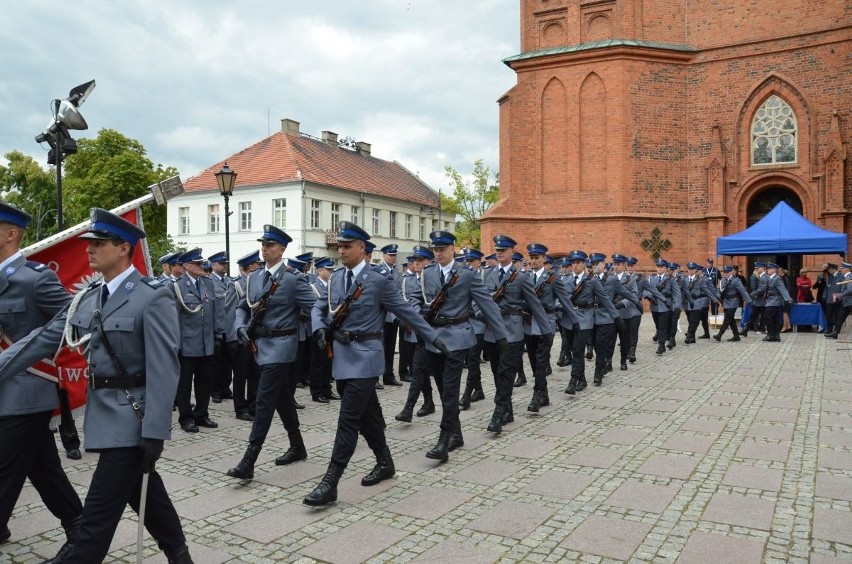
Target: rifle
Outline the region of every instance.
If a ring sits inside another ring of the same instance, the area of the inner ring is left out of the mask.
[[[541,298],[543,294],[544,286],[548,284],[552,284],[552,283],[556,275],[552,272],[549,272],[547,278],[540,284],[535,289],[535,293],[538,298]]]
[[[587,276],[580,280],[579,284],[575,288],[572,293],[572,303],[582,292],[587,282],[591,276]]]
[[[328,359],[333,359],[333,347],[332,345],[335,332],[337,332],[348,314],[351,303],[358,300],[363,291],[363,284],[360,282],[356,282],[354,291],[347,295],[343,302],[334,314],[328,330],[328,336],[326,340],[326,351]]]
[[[458,278],[458,270],[453,270],[449,279],[444,284],[431,303],[429,308],[424,315],[425,320],[431,325],[433,324],[443,302],[446,298],[449,288],[455,285]]]
[[[509,277],[504,279],[500,286],[496,289],[492,295],[493,301],[496,303],[500,303],[504,297],[507,286],[515,280],[518,274],[518,270],[514,270]]]
[[[250,338],[249,349],[253,355],[257,355],[257,347],[254,341],[254,336],[257,329],[260,325],[265,315],[269,299],[276,292],[279,285],[277,278],[273,278],[271,286],[259,299],[255,309],[247,327],[247,332]]]

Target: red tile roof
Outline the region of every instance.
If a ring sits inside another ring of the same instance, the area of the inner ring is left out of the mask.
[[[398,199],[433,207],[438,205],[438,194],[416,176],[395,161],[387,161],[346,149],[310,137],[279,132],[211,166],[184,182],[185,192],[196,192],[218,190],[214,174],[227,162],[228,166],[238,173],[235,187],[306,181],[358,192]]]

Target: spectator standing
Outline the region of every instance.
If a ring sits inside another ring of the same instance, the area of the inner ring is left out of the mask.
[[[812,283],[805,270],[803,268],[799,274],[796,285],[797,289],[797,303],[812,303],[814,300],[812,292]]]

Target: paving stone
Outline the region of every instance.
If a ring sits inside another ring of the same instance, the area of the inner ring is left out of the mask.
[[[652,455],[648,460],[639,467],[637,471],[641,473],[680,479],[688,479],[694,470],[698,463],[698,459],[665,455]]]
[[[249,489],[236,485],[218,488],[199,494],[175,503],[175,507],[178,513],[182,518],[193,519],[203,519],[253,500],[256,494]]]
[[[775,409],[760,409],[755,418],[756,421],[769,421],[776,422],[795,423],[798,416],[798,411]]]
[[[632,446],[638,444],[648,435],[648,431],[644,430],[639,430],[616,427],[605,432],[597,437],[596,441],[600,443],[608,443],[628,446]]]
[[[682,402],[671,400],[652,400],[639,407],[639,409],[650,411],[655,411],[671,413],[677,411],[684,404]]]
[[[388,511],[416,518],[432,521],[442,516],[471,499],[473,493],[437,487],[427,487],[387,507]]]
[[[574,498],[594,481],[594,476],[588,474],[554,470],[550,470],[525,487],[524,491],[535,494],[552,497],[556,497],[565,500],[570,500]]]
[[[620,408],[625,406],[629,404],[632,400],[629,398],[614,396],[603,396],[594,400],[594,405],[599,407],[616,408]]]
[[[694,531],[689,538],[677,561],[679,563],[685,564],[713,562],[723,562],[727,564],[756,564],[762,561],[765,543],[757,539],[736,537],[698,531]]]
[[[738,406],[730,405],[718,405],[711,404],[707,405],[704,405],[695,412],[698,415],[705,415],[719,417],[729,418],[734,416],[738,410]]]
[[[745,397],[744,394],[717,393],[707,397],[707,403],[714,404],[724,404],[737,406],[741,405]]]
[[[240,536],[266,544],[285,535],[297,530],[326,516],[325,512],[300,504],[288,503],[257,514],[251,517],[245,518],[229,526],[225,530]]]
[[[588,408],[582,408],[574,411],[569,414],[569,417],[574,420],[581,421],[599,422],[610,416],[614,412],[611,410]]]
[[[372,486],[362,486],[361,481],[365,473],[359,473],[349,477],[344,474],[345,479],[341,480],[338,486],[338,501],[350,504],[358,504],[364,501],[382,494],[397,485],[399,480],[398,476],[381,482]],[[305,495],[312,491],[316,484],[310,484],[306,490]]]
[[[60,527],[59,520],[46,510],[42,510],[24,516],[18,517],[13,516],[10,520],[8,526],[12,534],[12,541],[35,536],[50,530],[55,529]]]
[[[515,457],[529,459],[539,459],[559,446],[559,443],[540,440],[520,440],[498,451],[498,454]]]
[[[452,477],[457,480],[489,486],[494,486],[512,475],[521,467],[516,464],[503,462],[485,461],[481,461],[473,464],[453,474]]]
[[[523,539],[527,537],[556,511],[555,509],[539,505],[507,500],[499,503],[469,523],[468,528],[486,533],[518,539]]]
[[[173,448],[167,443],[163,451],[162,458],[177,461],[184,461],[192,459],[219,451],[226,446],[225,444],[208,438],[194,440],[191,444],[182,444],[180,448]]]
[[[565,464],[573,464],[583,466],[602,468],[608,468],[624,455],[626,449],[611,447],[591,447],[584,447],[569,456],[565,460]]]
[[[679,484],[665,485],[659,485],[632,481],[628,481],[621,485],[606,501],[607,505],[655,513],[662,513],[669,505],[681,488]]]
[[[345,564],[363,562],[406,537],[408,533],[403,530],[364,521],[359,521],[327,536],[320,540],[300,550],[300,554],[323,561]]]
[[[562,542],[560,546],[576,551],[589,553],[620,560],[625,560],[629,559],[651,530],[651,525],[596,515],[591,515]]]
[[[835,556],[825,555],[817,553],[811,553],[809,562],[812,564],[848,564],[850,557],[844,557],[846,558]]]
[[[284,488],[288,488],[300,483],[317,478],[325,473],[327,466],[305,461],[303,461],[285,466],[274,466],[275,469],[270,471],[261,473],[256,470],[254,481],[261,483],[272,485]]]
[[[694,417],[686,420],[681,426],[681,430],[715,434],[718,435],[724,429],[728,422],[728,420],[724,419],[704,417]]]
[[[763,403],[764,407],[773,408],[798,409],[801,404],[801,398],[772,397],[767,397]]]
[[[819,467],[840,469],[843,470],[852,470],[852,453],[833,450],[826,448],[820,448],[818,456]]]
[[[694,394],[692,391],[675,389],[671,389],[661,392],[658,396],[659,398],[664,399],[683,401],[692,398]]]
[[[427,550],[411,562],[418,563],[468,564],[489,564],[495,562],[500,559],[501,553],[494,550],[490,550],[462,543],[445,541],[438,544]]]
[[[840,447],[852,448],[852,431],[821,429],[819,436],[821,445]]]
[[[716,436],[675,435],[670,438],[661,445],[661,448],[676,451],[702,453],[706,453],[716,440]]]
[[[813,534],[814,538],[847,544],[852,544],[852,512],[826,508],[816,507],[814,513]]]
[[[749,429],[746,435],[750,437],[754,437],[763,439],[780,440],[792,440],[795,428],[791,425],[785,425],[777,424],[773,425],[765,424],[754,424]]]
[[[652,427],[658,427],[667,417],[666,415],[651,413],[635,413],[625,417],[621,422],[626,425]]]
[[[722,481],[723,484],[754,489],[759,489],[776,492],[780,490],[783,475],[783,471],[775,469],[764,468],[742,463],[732,462],[727,471]]]
[[[786,462],[789,454],[789,444],[785,443],[774,443],[746,440],[737,451],[736,456],[742,458],[748,458],[760,460],[769,460],[781,462]]]
[[[556,422],[548,425],[537,431],[536,434],[559,437],[566,439],[570,439],[583,433],[587,430],[587,426],[582,424],[567,422]]]
[[[716,492],[712,497],[701,519],[738,526],[754,528],[769,531],[776,503],[770,500]]]
[[[416,424],[398,424],[388,428],[385,433],[387,438],[401,440],[414,440],[428,436],[433,435],[437,438],[440,431],[438,427],[432,425]]]
[[[831,475],[823,472],[818,472],[816,478],[815,495],[838,500],[852,501],[852,477],[840,476]]]

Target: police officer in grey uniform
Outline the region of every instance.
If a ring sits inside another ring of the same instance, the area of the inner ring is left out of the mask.
[[[233,399],[236,418],[245,421],[253,421],[256,408],[257,387],[260,376],[260,369],[249,347],[238,341],[233,370]],[[235,305],[235,315],[237,306],[246,300],[246,287],[248,276],[256,269],[262,267],[263,262],[260,258],[259,251],[255,250],[236,260],[241,273],[233,279],[229,287],[229,292],[235,295],[231,298]]]
[[[218,424],[210,419],[208,410],[213,381],[216,370],[213,361],[218,312],[213,281],[204,274],[202,265],[204,261],[200,248],[185,252],[179,260],[186,272],[170,285],[174,293],[180,329],[179,355],[180,361],[180,378],[176,399],[179,415],[179,424],[184,431],[194,433],[199,431],[198,427],[217,428]],[[194,383],[195,406],[190,405]]]
[[[234,325],[236,304],[236,294],[228,289],[234,282],[227,274],[229,258],[224,250],[208,257],[212,271],[209,276],[213,283],[216,302],[216,315],[215,342],[213,360],[215,371],[211,400],[215,403],[219,403],[224,399],[232,399],[233,395],[230,389],[232,378],[233,364],[236,359],[237,341]]]
[[[836,305],[837,307],[834,330],[825,334],[825,338],[837,339],[840,332],[848,316],[852,310],[852,279],[852,263],[846,262],[842,262],[839,267],[839,271],[842,278],[839,282],[847,282],[844,284],[836,283],[840,291],[840,298]]]
[[[670,278],[672,282],[672,302],[670,322],[669,338],[666,345],[669,350],[673,349],[676,345],[676,336],[681,312],[684,308],[685,296],[685,287],[682,276],[679,271],[680,265],[673,262],[669,262],[668,269]]]
[[[265,225],[263,235],[258,241],[262,243],[262,253],[267,266],[250,274],[247,281],[246,299],[238,305],[236,315],[236,329],[240,342],[249,347],[256,347],[256,359],[261,371],[255,415],[247,449],[241,461],[226,473],[230,476],[241,479],[253,479],[254,465],[263,446],[276,411],[279,415],[288,434],[290,448],[274,462],[278,465],[286,465],[307,458],[307,452],[299,429],[300,425],[293,395],[295,388],[291,373],[295,365],[298,345],[297,334],[300,311],[310,311],[317,299],[310,287],[304,274],[284,263],[283,255],[292,238],[284,231],[272,225]]]
[[[460,400],[460,409],[469,409],[471,403],[485,398],[481,380],[481,356],[484,345],[485,323],[472,307],[470,322],[476,336],[477,344],[470,348],[466,363],[467,373],[466,384]],[[467,248],[464,252],[464,259],[467,267],[471,269],[480,279],[484,279],[484,271],[482,267],[483,253],[477,249]]]
[[[420,337],[443,352],[446,348],[435,331],[401,295],[398,288],[392,279],[371,269],[366,263],[364,249],[370,237],[362,228],[350,222],[341,222],[338,233],[338,250],[343,267],[332,274],[326,300],[317,300],[312,312],[315,341],[320,351],[325,351],[329,343],[333,348],[332,370],[341,399],[341,404],[334,445],[328,470],[318,485],[303,501],[310,506],[326,505],[337,500],[337,485],[355,449],[359,431],[377,458],[377,464],[361,483],[365,486],[375,485],[395,475],[394,464],[385,438],[383,417],[374,385],[385,372],[383,342],[383,330],[387,311],[391,311]],[[348,313],[337,326],[333,326],[334,318],[344,303],[348,303]]]
[[[114,533],[127,503],[138,512],[143,472],[149,473],[145,525],[165,553],[170,563],[191,563],[180,521],[154,465],[170,435],[172,409],[179,373],[178,349],[179,333],[173,293],[164,285],[141,275],[131,263],[134,248],[145,235],[144,231],[120,217],[105,210],[94,208],[89,229],[81,238],[90,240],[87,250],[90,268],[103,274],[103,279],[77,295],[65,315],[48,324],[44,331],[31,333],[0,356],[0,381],[54,352],[63,341],[70,346],[82,348],[88,360],[89,385],[84,426],[86,450],[100,453],[83,509],[82,520],[75,544],[62,561],[67,564],[102,562],[106,556]]]
[[[394,371],[394,365],[393,361],[397,346],[398,326],[396,322],[396,318],[392,313],[388,312],[386,318],[385,325],[383,330],[384,336],[383,341],[384,345],[385,365],[385,372],[382,380],[384,385],[400,386],[403,384],[397,380]],[[389,276],[398,289],[401,286],[402,278],[396,266],[398,250],[398,245],[394,244],[385,245],[381,250],[383,255],[382,264],[378,265],[379,271]]]
[[[673,282],[668,274],[669,263],[662,257],[656,260],[657,274],[650,276],[649,283],[664,299],[660,299],[647,290],[643,293],[643,297],[649,300],[651,304],[650,308],[656,328],[657,355],[662,355],[666,349],[666,343],[669,339],[671,326],[672,308],[672,297],[674,290]]]
[[[732,266],[727,265],[722,268],[722,279],[720,282],[720,288],[717,301],[722,304],[724,312],[724,320],[718,332],[712,337],[718,342],[728,327],[730,327],[733,335],[728,341],[736,342],[740,341],[735,315],[737,308],[744,307],[745,304],[751,303],[751,298],[738,278],[734,274],[734,270]]]
[[[46,378],[57,374],[47,374],[25,367],[15,372],[5,371],[0,378],[0,544],[7,542],[12,536],[7,526],[14,507],[27,477],[38,492],[49,511],[60,520],[66,532],[68,542],[61,552],[65,554],[75,540],[82,513],[82,504],[62,468],[54,438],[49,429],[49,421],[58,401],[56,383]],[[0,202],[0,330],[1,350],[24,337],[47,322],[64,308],[71,299],[54,272],[42,264],[26,260],[19,250],[21,241],[32,218],[22,210]]]
[[[627,362],[631,354],[630,349],[632,345],[631,330],[631,320],[638,310],[641,317],[641,302],[636,282],[626,273],[627,257],[617,253],[612,255],[612,271],[608,278],[615,288],[621,287],[631,298],[620,300],[624,307],[618,308],[619,317],[616,321],[616,331],[619,341],[620,363],[620,370],[628,370]],[[616,294],[618,290],[614,289],[612,293]]]
[[[318,354],[313,351],[314,347],[308,346],[311,352],[310,375],[310,389],[312,400],[319,403],[328,403],[332,400],[340,400],[339,396],[332,390],[331,363],[326,354]],[[320,257],[314,261],[317,275],[309,280],[310,287],[317,299],[324,299],[327,293],[328,282],[334,267],[334,259],[327,257]]]
[[[824,279],[825,288],[822,294],[823,306],[828,325],[828,333],[834,332],[836,327],[836,322],[837,312],[843,308],[839,306],[837,299],[840,295],[841,289],[839,282],[843,281],[843,277],[838,271],[837,264],[828,262]]]
[[[762,286],[763,292],[766,302],[765,315],[766,313],[767,334],[762,341],[771,342],[780,342],[780,332],[782,323],[781,314],[781,309],[784,304],[792,304],[792,299],[783,281],[777,274],[778,264],[770,262],[767,265],[767,276],[766,281]]]
[[[496,235],[493,239],[496,253],[497,265],[488,271],[485,277],[485,287],[499,307],[501,314],[506,337],[501,339],[499,328],[486,321],[485,346],[495,382],[495,408],[487,428],[489,432],[501,433],[503,425],[514,421],[512,404],[513,382],[515,375],[520,373],[523,360],[524,334],[523,329],[523,315],[524,308],[528,309],[533,320],[546,330],[550,325],[550,320],[535,293],[532,280],[521,272],[512,263],[515,240],[505,235]],[[548,340],[552,341],[552,335]]]
[[[703,269],[695,262],[688,262],[687,267],[689,274],[685,280],[688,298],[687,303],[689,307],[687,310],[688,326],[685,337],[684,344],[696,344],[696,334],[699,325],[703,319],[711,301],[717,300],[717,292],[711,280],[703,274]],[[745,329],[742,336],[746,335]]]
[[[750,286],[752,302],[751,313],[748,322],[748,330],[758,333],[765,330],[766,323],[765,308],[765,287],[763,287],[767,280],[768,276],[766,273],[766,262],[754,262],[755,269],[753,273],[750,277]]]

